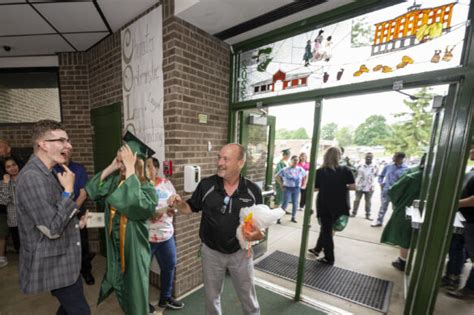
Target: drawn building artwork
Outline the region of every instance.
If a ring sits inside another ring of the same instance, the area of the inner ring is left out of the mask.
[[[307,71],[306,72],[294,71],[286,73],[282,70],[278,70],[274,75],[268,78],[252,84],[252,94],[272,92],[286,90],[292,88],[304,87],[308,85],[308,78],[311,73]]]
[[[376,55],[403,49],[419,44],[423,43],[431,39],[441,36],[443,32],[450,32],[453,9],[455,2],[431,8],[423,8],[415,1],[413,5],[409,7],[406,13],[393,19],[375,24],[375,30],[374,41],[372,47],[372,55]]]
[[[236,101],[244,101],[268,98],[276,96],[363,82],[456,67],[460,65],[466,29],[469,24],[468,16],[471,0],[418,0],[416,1],[404,2],[362,15],[322,26],[316,26],[306,32],[239,52],[237,58],[239,66],[235,73],[238,79]]]

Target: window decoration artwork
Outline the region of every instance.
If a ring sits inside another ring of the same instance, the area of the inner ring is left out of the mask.
[[[341,85],[456,67],[460,66],[461,54],[464,42],[470,0],[423,0],[403,3],[330,25],[251,50],[240,53],[240,64],[238,76],[238,101],[250,100]]]

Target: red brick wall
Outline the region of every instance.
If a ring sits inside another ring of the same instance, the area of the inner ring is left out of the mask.
[[[171,17],[164,22],[164,61],[163,65],[165,94],[164,107],[166,158],[173,160],[175,173],[172,180],[179,192],[183,194],[183,168],[185,164],[195,164],[200,166],[202,177],[206,177],[215,173],[215,164],[218,151],[222,145],[226,143],[228,110],[229,64],[229,50],[228,46],[193,26],[175,17]],[[200,222],[200,214],[193,214],[188,216],[178,215],[175,222],[178,262],[176,274],[175,292],[178,296],[202,283],[201,261],[198,255],[200,240],[198,234]],[[208,114],[208,124],[198,124],[198,114]],[[208,153],[208,140],[212,145],[212,150]]]

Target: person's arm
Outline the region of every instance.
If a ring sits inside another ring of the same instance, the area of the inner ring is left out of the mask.
[[[386,165],[383,169],[378,178],[378,181],[382,189],[383,189],[384,185],[383,183],[385,175],[386,175],[387,167],[390,165]]]
[[[0,205],[8,205],[12,199],[11,193],[9,188],[10,184],[10,177],[8,174],[4,174],[3,179],[4,180],[0,182]]]
[[[51,195],[50,181],[46,175],[27,171],[22,176],[17,183],[16,190],[16,197],[18,201],[18,205],[22,210],[22,214],[26,215],[34,224],[37,229],[49,239],[56,239],[60,237],[70,220],[75,217],[78,210],[75,202],[70,197],[62,196],[58,199]],[[63,186],[65,191],[72,190],[74,179],[74,174],[68,170],[61,178],[58,174],[59,183]]]
[[[474,195],[466,198],[464,198],[459,200],[459,204],[458,206],[459,208],[474,207]]]
[[[176,194],[169,197],[168,201],[168,205],[171,207],[173,207],[177,208],[180,214],[191,214],[192,212],[192,210],[190,206],[186,201],[182,200],[181,196],[180,196]]]
[[[356,190],[355,181],[354,176],[350,168],[349,167],[345,167],[346,176],[346,180],[347,186],[349,190]]]

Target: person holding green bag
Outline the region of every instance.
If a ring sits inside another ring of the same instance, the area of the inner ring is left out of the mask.
[[[346,166],[340,166],[339,161],[341,157],[341,152],[339,148],[335,147],[330,147],[325,153],[323,159],[323,164],[316,172],[315,189],[318,193],[316,204],[317,216],[321,226],[319,236],[315,247],[308,250],[318,258],[320,252],[324,250],[324,257],[318,259],[319,262],[331,265],[335,263],[334,251],[333,230],[343,230],[348,220],[350,205],[349,190],[355,190],[355,182],[354,177],[350,169]]]

